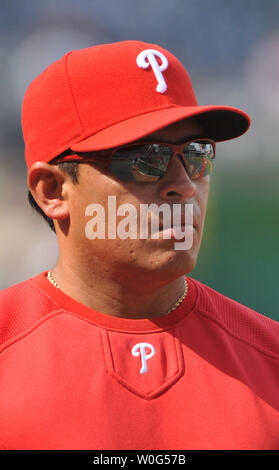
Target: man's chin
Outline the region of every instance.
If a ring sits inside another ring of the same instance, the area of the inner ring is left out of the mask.
[[[156,272],[174,274],[178,276],[190,273],[195,267],[197,259],[197,255],[194,251],[190,250],[180,251],[171,250],[160,254],[158,257],[154,256],[152,258],[148,264],[150,269],[148,269],[154,273]]]

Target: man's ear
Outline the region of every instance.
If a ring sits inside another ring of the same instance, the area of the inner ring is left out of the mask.
[[[27,183],[31,193],[38,205],[47,216],[52,219],[61,220],[66,219],[69,215],[66,182],[66,175],[55,166],[44,162],[35,162],[28,171]]]

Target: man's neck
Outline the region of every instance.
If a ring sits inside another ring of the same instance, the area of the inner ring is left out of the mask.
[[[161,280],[152,272],[149,276],[145,274],[135,276],[131,275],[122,277],[113,273],[102,270],[102,273],[97,273],[95,268],[93,275],[91,270],[81,269],[75,269],[71,266],[63,264],[60,259],[53,270],[51,270],[53,278],[62,291],[74,299],[90,308],[112,316],[131,318],[135,319],[156,317],[167,314],[169,310],[174,306],[178,299],[182,297],[185,292],[185,288],[184,275],[178,278],[169,282]]]

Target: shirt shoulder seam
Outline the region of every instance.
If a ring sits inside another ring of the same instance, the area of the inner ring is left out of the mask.
[[[0,354],[9,347],[27,336],[31,333],[42,324],[54,316],[64,313],[64,309],[58,308],[60,309],[55,310],[44,316],[38,320],[31,326],[25,330],[13,337],[8,340],[2,344],[0,346]]]
[[[202,310],[199,308],[197,308],[196,312],[202,316],[206,317],[208,319],[216,324],[220,327],[227,333],[234,338],[244,343],[253,348],[262,354],[263,354],[268,357],[276,360],[279,361],[279,354],[270,352],[271,351],[268,352],[264,349],[259,346],[254,344],[240,336],[235,333],[232,332],[231,329],[216,319],[212,317],[208,311]]]

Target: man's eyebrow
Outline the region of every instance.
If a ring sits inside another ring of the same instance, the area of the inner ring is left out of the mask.
[[[199,134],[197,135],[192,135],[188,136],[188,135],[183,137],[181,140],[181,143],[188,141],[190,141],[202,139],[206,139],[206,136],[203,134]]]
[[[205,139],[207,138],[205,134],[203,133],[204,134],[192,135],[188,135],[181,138],[177,143],[178,145],[188,141],[195,141],[201,139]],[[139,143],[139,144],[157,142],[167,143],[171,143],[166,140],[162,140],[153,138],[148,139],[148,135],[146,138],[143,138],[140,140],[132,142],[133,145]]]

